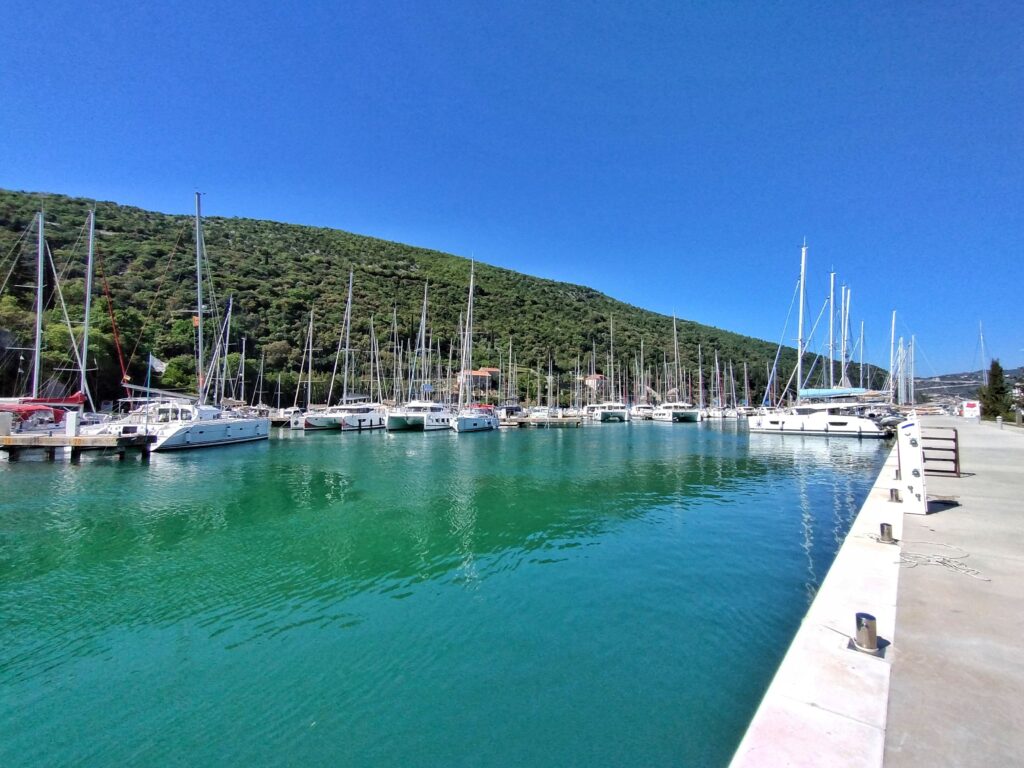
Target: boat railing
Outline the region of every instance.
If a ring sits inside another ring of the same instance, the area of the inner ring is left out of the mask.
[[[952,427],[922,427],[921,433],[923,457],[926,474],[957,477],[961,476],[958,430]]]

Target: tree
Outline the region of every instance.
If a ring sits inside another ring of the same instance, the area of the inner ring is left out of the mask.
[[[1005,379],[1003,369],[998,359],[993,359],[989,370],[987,386],[979,387],[978,396],[981,403],[983,416],[990,418],[1004,415],[1010,410],[1010,393],[1008,385]]]

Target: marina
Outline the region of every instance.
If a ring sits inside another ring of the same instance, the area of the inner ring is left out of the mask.
[[[1024,350],[1018,293],[1024,188],[1022,4],[890,4],[883,8],[808,3],[313,3],[227,3],[93,8],[81,3],[13,3],[4,8],[0,133],[7,141],[0,191],[0,768],[67,766],[216,766],[558,768],[999,768],[1024,764],[1024,493]]]
[[[778,639],[794,632],[887,452],[879,442],[751,435],[733,424],[631,422],[564,430],[496,430],[466,438],[454,433],[310,433],[280,430],[269,440],[219,449],[153,455],[150,461],[0,465],[0,519],[7,538],[0,573],[1,604],[18,608],[0,628],[5,696],[7,732],[0,754],[6,766],[78,762],[169,762],[186,753],[191,761],[320,762],[327,753],[341,763],[561,765],[568,753],[591,764],[726,764],[786,646]],[[167,700],[195,702],[167,719]]]

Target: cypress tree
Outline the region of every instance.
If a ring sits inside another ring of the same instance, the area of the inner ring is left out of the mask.
[[[985,417],[992,418],[1003,415],[1010,409],[1010,391],[1004,376],[1003,369],[998,359],[993,359],[989,370],[987,386],[981,387],[977,393],[982,406],[982,412]]]

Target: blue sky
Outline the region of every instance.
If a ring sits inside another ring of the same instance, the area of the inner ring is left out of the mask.
[[[829,268],[852,287],[852,326],[865,320],[868,359],[887,365],[891,310],[897,310],[897,335],[917,336],[919,376],[979,367],[978,324],[984,322],[986,349],[1009,367],[1024,363],[1020,302],[1024,234],[1024,7],[1019,3],[431,3],[28,3],[6,4],[0,38],[0,187],[86,196],[170,212],[187,212],[196,188],[206,193],[205,212],[329,226],[465,255],[535,275],[589,285],[630,303],[774,341],[780,338],[798,272],[800,241],[810,243],[808,304],[815,315],[828,291]]]

